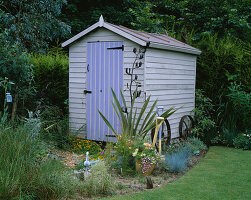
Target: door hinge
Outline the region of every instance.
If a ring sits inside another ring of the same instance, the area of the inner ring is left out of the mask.
[[[111,50],[117,50],[122,49],[120,50],[124,51],[124,45],[120,46],[122,47],[111,47],[106,49]]]

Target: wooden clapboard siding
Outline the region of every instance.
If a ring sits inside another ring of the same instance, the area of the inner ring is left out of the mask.
[[[133,51],[132,51],[134,47],[139,48],[139,45],[124,38],[119,35],[107,30],[103,28],[100,28],[90,33],[81,39],[78,40],[69,46],[69,118],[69,122],[70,130],[75,133],[78,130],[79,135],[86,138],[86,128],[82,128],[86,126],[87,121],[86,108],[87,104],[86,100],[86,96],[83,91],[87,88],[86,76],[87,70],[87,43],[100,41],[105,42],[105,41],[110,42],[114,41],[115,42],[122,41],[124,45],[123,60],[124,60],[123,89],[125,90],[127,85],[130,81],[130,77],[125,73],[125,68],[132,67],[134,60],[134,55]],[[139,69],[135,70],[135,74],[138,74],[140,80],[142,84],[141,90],[144,91],[144,65]],[[141,107],[144,100],[143,98],[138,98],[136,103],[136,107]],[[127,105],[130,105],[130,98],[126,98]],[[129,92],[125,91],[125,96],[129,97]]]
[[[168,118],[171,127],[172,137],[178,137],[178,128],[181,117],[188,114],[191,115],[195,105],[195,87],[196,65],[196,56],[184,53],[161,50],[157,49],[149,48],[146,53],[145,58],[145,89],[147,96],[151,95],[150,105],[152,105],[155,100],[158,99],[158,106],[164,106],[165,111],[166,110],[171,107],[180,108],[178,111]]]

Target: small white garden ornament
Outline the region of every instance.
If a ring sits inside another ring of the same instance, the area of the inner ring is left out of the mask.
[[[86,152],[86,161],[84,163],[85,168],[86,167],[90,167],[91,163],[89,161],[89,152]]]

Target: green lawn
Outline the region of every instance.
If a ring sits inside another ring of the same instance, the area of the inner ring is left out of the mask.
[[[224,200],[222,199],[231,200],[247,200],[251,199],[251,151],[246,151],[223,147],[211,147],[205,158],[196,166],[181,178],[174,182],[165,186],[155,189],[135,194],[124,196],[117,196],[110,199],[129,199],[160,200],[164,199],[169,200],[179,199],[186,200],[186,199],[193,200],[201,199],[206,200],[208,199],[213,200],[217,199]]]

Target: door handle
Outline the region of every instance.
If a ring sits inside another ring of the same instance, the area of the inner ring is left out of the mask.
[[[84,90],[84,94],[91,93],[92,93],[92,91]]]

